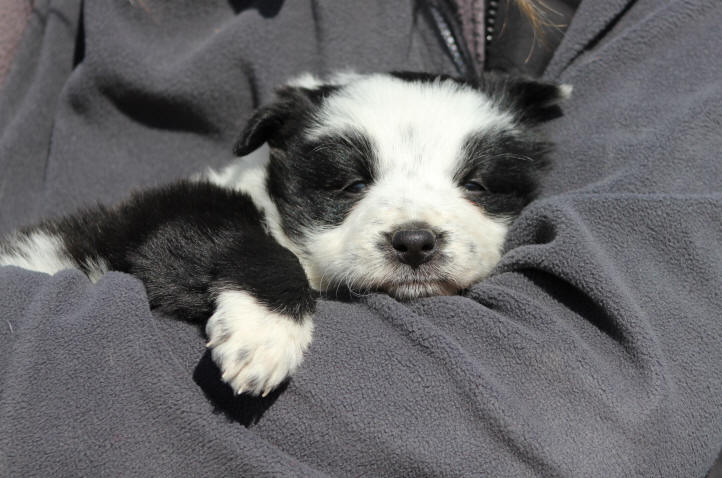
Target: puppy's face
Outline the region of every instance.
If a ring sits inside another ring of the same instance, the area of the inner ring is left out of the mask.
[[[342,286],[354,291],[381,290],[400,298],[454,293],[485,277],[499,260],[508,225],[534,194],[547,147],[530,130],[536,123],[556,113],[552,104],[566,93],[557,86],[490,77],[477,88],[452,79],[414,74],[345,76],[324,84],[309,76],[280,91],[278,101],[257,113],[236,147],[242,155],[267,141],[272,149],[266,188],[278,208],[282,229],[294,245],[313,286],[321,290]]]

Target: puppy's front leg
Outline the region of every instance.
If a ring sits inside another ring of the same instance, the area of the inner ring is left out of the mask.
[[[190,214],[185,215],[182,224],[170,224],[143,245],[133,256],[132,273],[144,280],[152,307],[172,316],[208,320],[205,328],[213,360],[220,367],[222,379],[237,393],[267,394],[294,373],[311,341],[313,327],[311,318],[315,308],[315,295],[296,256],[281,246],[264,231],[259,220],[249,220],[253,214],[246,211],[229,221],[209,228]],[[232,204],[226,209],[233,214],[241,209],[240,204]]]
[[[297,258],[254,225],[245,227],[242,234],[231,233],[237,238],[221,243],[215,254],[213,280],[210,290],[213,310],[205,328],[214,362],[220,367],[222,379],[238,394],[245,393],[265,396],[296,371],[311,341],[313,328],[312,317],[315,307],[315,297]]]

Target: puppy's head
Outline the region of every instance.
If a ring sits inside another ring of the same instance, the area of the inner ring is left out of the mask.
[[[569,94],[567,87],[499,76],[487,76],[476,86],[449,77],[410,73],[343,75],[324,82],[307,75],[277,92],[277,100],[256,112],[236,144],[236,154],[245,155],[267,142],[271,149],[267,175],[267,191],[279,211],[280,227],[293,244],[314,288],[323,290],[344,285],[353,291],[380,290],[400,298],[454,293],[485,277],[498,262],[509,223],[534,196],[549,146],[534,133],[534,125],[560,114],[556,103]]]

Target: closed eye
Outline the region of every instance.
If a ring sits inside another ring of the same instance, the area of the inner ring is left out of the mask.
[[[481,192],[486,191],[486,189],[483,185],[478,182],[474,181],[467,181],[463,186],[465,190],[472,193],[477,192]]]
[[[359,194],[365,191],[368,186],[366,182],[362,181],[355,181],[344,188],[344,191],[353,194]]]

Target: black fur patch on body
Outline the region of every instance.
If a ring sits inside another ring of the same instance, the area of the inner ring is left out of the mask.
[[[89,262],[105,261],[110,269],[133,274],[145,283],[151,307],[185,320],[205,320],[213,311],[213,300],[222,290],[242,290],[250,292],[270,309],[299,319],[314,310],[315,302],[303,270],[295,255],[279,244],[263,230],[261,214],[247,195],[204,182],[183,181],[164,187],[136,193],[127,201],[114,208],[96,207],[62,219],[57,222],[45,222],[39,229],[60,235],[72,259],[87,273]]]

